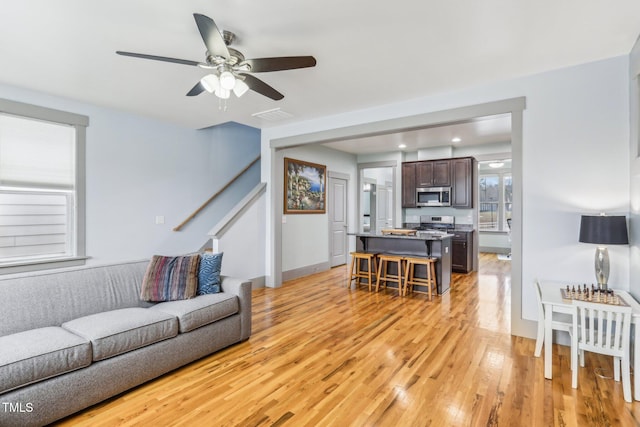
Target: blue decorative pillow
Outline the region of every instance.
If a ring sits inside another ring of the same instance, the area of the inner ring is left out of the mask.
[[[211,294],[220,292],[220,286],[221,280],[220,276],[223,253],[212,254],[205,253],[200,254],[201,258],[199,269],[197,295]]]

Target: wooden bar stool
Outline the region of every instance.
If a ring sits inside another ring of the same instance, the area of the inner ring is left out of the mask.
[[[362,279],[367,279],[369,291],[372,291],[373,280],[376,276],[375,268],[376,264],[375,260],[377,253],[357,252],[351,252],[351,262],[348,282],[347,283],[347,287],[351,287],[351,283],[355,278],[356,282],[356,286],[362,285]],[[367,267],[366,271],[362,270],[361,260],[366,261]],[[353,271],[355,266],[355,272]]]
[[[377,273],[376,292],[379,292],[380,283],[384,281],[384,287],[387,288],[387,282],[394,282],[398,284],[398,289],[401,296],[403,295],[402,275],[403,270],[402,265],[404,257],[400,255],[382,254],[378,255],[379,264]],[[388,274],[388,262],[397,263],[397,275]]]
[[[436,287],[435,258],[417,257],[406,257],[404,296],[410,291],[414,292],[413,286],[416,285],[426,286],[428,290],[428,299],[432,300],[432,289]],[[415,265],[426,265],[426,278],[415,277]],[[422,293],[426,293],[416,290],[415,292]]]

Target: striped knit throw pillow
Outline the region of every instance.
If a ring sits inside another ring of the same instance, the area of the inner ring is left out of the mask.
[[[172,257],[154,255],[151,260],[148,266],[142,283],[141,292],[141,299],[145,301],[150,301],[154,302],[180,300],[187,299],[195,297],[198,285],[198,276],[200,259],[199,255],[182,256]]]

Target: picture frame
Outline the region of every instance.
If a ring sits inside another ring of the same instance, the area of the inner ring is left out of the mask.
[[[322,214],[326,213],[326,166],[323,165],[284,157],[284,214]]]

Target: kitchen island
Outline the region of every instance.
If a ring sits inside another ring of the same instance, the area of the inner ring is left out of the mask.
[[[417,232],[416,235],[401,235],[374,233],[358,233],[350,234],[356,236],[356,251],[364,252],[425,257],[430,256],[437,259],[436,266],[437,295],[441,295],[449,291],[451,278],[451,243],[453,234],[425,232]],[[420,265],[415,268],[415,277],[426,277],[426,267]],[[396,275],[396,267],[392,263],[389,267],[391,273]]]

